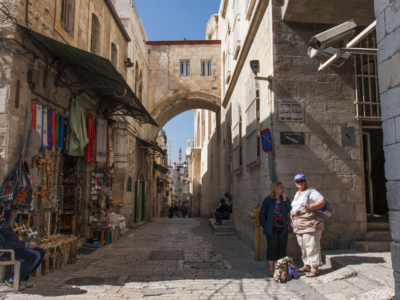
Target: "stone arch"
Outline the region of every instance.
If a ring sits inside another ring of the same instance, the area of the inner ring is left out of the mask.
[[[160,101],[158,105],[152,110],[151,115],[160,127],[152,126],[149,132],[149,138],[154,140],[159,132],[166,123],[176,116],[186,111],[194,109],[203,109],[212,111],[216,113],[219,112],[221,104],[221,98],[213,94],[199,91],[184,91],[177,93],[170,97]]]

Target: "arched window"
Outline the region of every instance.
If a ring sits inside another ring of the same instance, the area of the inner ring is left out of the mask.
[[[143,86],[141,82],[139,85],[139,96],[138,97],[141,102],[142,100],[142,98]]]
[[[130,175],[128,178],[127,188],[127,192],[132,192],[132,179]]]
[[[118,62],[118,51],[116,45],[113,43],[111,43],[111,62],[115,68],[117,68]]]
[[[100,23],[96,15],[94,14],[92,14],[92,18],[91,37],[91,52],[95,54],[99,55],[100,51]]]
[[[75,0],[62,0],[61,3],[61,7],[60,24],[63,29],[73,38],[74,36],[74,29],[75,9]]]

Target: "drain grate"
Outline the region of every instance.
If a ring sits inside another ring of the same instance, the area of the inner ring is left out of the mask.
[[[104,280],[103,278],[95,277],[76,277],[78,278],[74,278],[67,281],[68,284],[76,286],[97,285],[101,284],[105,281]]]
[[[154,261],[173,260],[183,260],[183,251],[152,251],[150,254],[148,261],[149,260]]]
[[[218,262],[193,262],[189,264],[192,268],[199,269],[211,269],[213,270],[220,269]]]

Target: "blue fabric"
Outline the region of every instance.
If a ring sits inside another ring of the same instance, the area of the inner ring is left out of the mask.
[[[89,242],[84,242],[83,246],[85,247],[92,248],[100,248],[102,246],[102,242],[97,243],[93,244],[87,243]]]
[[[60,134],[59,139],[60,149],[60,153],[64,148],[64,132],[65,120],[64,116],[60,116],[60,127],[59,134]]]
[[[48,141],[48,148],[51,152],[53,148],[53,143],[52,126],[52,115],[53,115],[51,110],[48,110],[47,115],[47,127]]]
[[[273,236],[273,225],[275,205],[276,199],[272,199],[270,196],[264,199],[262,204],[259,219],[260,225],[264,227],[263,232],[266,236]],[[291,210],[291,204],[289,200],[285,200],[281,199],[282,223],[283,221],[283,233],[289,232],[288,230],[289,214]]]
[[[216,211],[215,213],[216,223],[220,223],[221,222],[221,218],[222,214],[220,212]]]
[[[30,276],[41,264],[47,251],[39,247],[35,247],[34,249],[25,249],[15,250],[15,256],[16,260],[21,261],[20,276],[20,281],[28,281]],[[14,272],[9,276],[8,280],[10,283],[14,283]]]

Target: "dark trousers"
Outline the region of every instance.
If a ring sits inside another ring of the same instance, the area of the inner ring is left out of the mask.
[[[46,253],[45,250],[39,247],[35,247],[34,249],[26,249],[14,250],[15,254],[15,259],[21,262],[20,275],[20,281],[28,281],[30,276],[41,264]],[[8,280],[9,282],[13,282],[14,274],[11,274]]]
[[[286,257],[286,252],[288,240],[288,232],[284,233],[282,228],[279,232],[274,226],[273,231],[273,236],[268,236],[266,237],[267,241],[267,260],[270,261],[276,261],[285,257]]]

